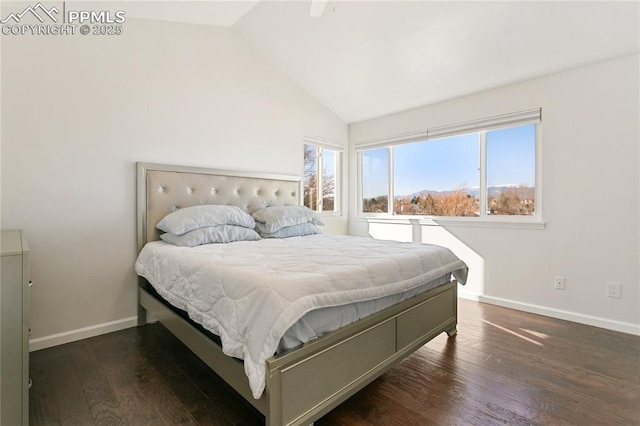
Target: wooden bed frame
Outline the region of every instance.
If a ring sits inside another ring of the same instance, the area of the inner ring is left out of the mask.
[[[219,345],[148,292],[146,280],[140,278],[139,295],[138,325],[147,324],[147,311],[165,326],[246,400],[264,415],[268,426],[309,424],[320,418],[410,354],[444,331],[450,336],[455,335],[457,322],[457,282],[453,281],[327,334],[298,348],[273,357],[266,361],[266,388],[260,400],[253,398],[243,366],[242,361],[225,355]],[[137,163],[138,190],[137,194],[138,246],[139,251],[147,242],[160,239],[155,225],[164,216],[175,209],[200,204],[226,204],[237,205],[251,212],[268,205],[299,205],[301,200],[301,181],[299,177],[233,172],[191,167],[144,163]]]

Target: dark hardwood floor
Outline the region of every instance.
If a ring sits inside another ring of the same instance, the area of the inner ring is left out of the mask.
[[[616,425],[640,425],[640,337],[549,318],[461,299],[459,303],[459,324],[457,337],[439,336],[320,420],[316,425]],[[31,353],[30,425],[164,425],[185,424],[218,425],[260,425],[264,420],[248,404],[237,397],[205,365],[158,323],[109,334]]]

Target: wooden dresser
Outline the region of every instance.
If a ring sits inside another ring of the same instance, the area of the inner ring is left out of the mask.
[[[0,425],[28,425],[29,382],[29,335],[28,312],[29,278],[29,252],[23,231],[19,230],[2,230],[0,236],[1,255],[0,278]]]

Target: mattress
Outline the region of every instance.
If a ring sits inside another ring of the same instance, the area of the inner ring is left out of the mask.
[[[309,319],[317,315],[313,311],[349,305],[339,323],[363,316],[356,312],[362,309],[364,316],[370,310],[388,303],[392,304],[433,287],[453,276],[461,283],[466,282],[467,266],[447,248],[427,244],[405,243],[346,236],[313,235],[303,237],[204,245],[192,248],[178,247],[159,241],[146,244],[136,262],[136,272],[147,280],[162,297],[178,308],[187,312],[190,318],[220,337],[224,354],[244,359],[244,366],[254,398],[260,398],[265,386],[265,361],[281,349],[317,334],[314,325],[307,329]],[[294,336],[290,343],[281,343],[283,337],[293,326]]]

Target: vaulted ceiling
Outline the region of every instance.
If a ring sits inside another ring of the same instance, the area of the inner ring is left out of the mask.
[[[636,1],[369,1],[330,0],[322,16],[313,19],[309,14],[311,1],[254,0],[250,1],[184,1],[124,3],[128,16],[225,26],[254,46],[258,52],[272,62],[346,122],[350,123],[388,114],[576,67],[637,53],[640,49],[640,3]]]
[[[639,2],[545,1],[470,1],[376,1],[330,2],[321,18],[309,18],[309,2],[281,2],[261,1],[231,27],[261,52],[346,122],[359,121],[608,59],[639,52]]]

